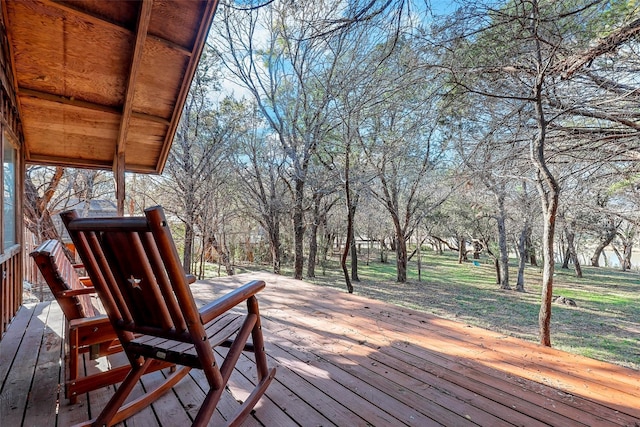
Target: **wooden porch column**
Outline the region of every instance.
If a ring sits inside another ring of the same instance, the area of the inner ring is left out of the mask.
[[[125,153],[123,150],[122,152],[118,152],[114,158],[113,171],[115,184],[117,207],[117,216],[124,216],[125,200],[126,193],[125,190]]]
[[[143,0],[139,12],[136,33],[135,45],[131,61],[131,65],[123,107],[119,133],[116,145],[116,152],[114,158],[114,177],[116,184],[117,212],[119,216],[124,216],[125,193],[125,150],[126,140],[129,124],[132,114],[132,108],[135,84],[139,73],[140,65],[149,25],[153,2],[153,0]]]

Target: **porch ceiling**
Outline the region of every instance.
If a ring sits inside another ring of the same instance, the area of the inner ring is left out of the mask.
[[[126,171],[150,173],[162,171],[181,113],[217,4],[217,0],[127,0],[113,1],[91,0],[2,0],[2,11],[10,46],[11,66],[25,141],[26,162],[31,163],[107,169],[114,168],[115,159],[124,155]]]

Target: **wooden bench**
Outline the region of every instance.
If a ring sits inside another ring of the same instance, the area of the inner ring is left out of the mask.
[[[39,245],[30,255],[34,260],[65,315],[65,364],[66,368],[65,395],[72,404],[77,402],[77,397],[84,393],[122,381],[130,370],[129,364],[88,376],[80,376],[80,360],[88,352],[91,360],[122,351],[122,347],[107,316],[100,313],[97,297],[89,279],[78,276],[76,269],[64,252],[62,244],[56,240],[48,240]],[[173,365],[166,363],[157,363],[152,371]]]

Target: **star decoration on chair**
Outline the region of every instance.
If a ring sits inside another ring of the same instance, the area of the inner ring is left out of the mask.
[[[141,281],[141,279],[136,279],[132,274],[131,277],[128,279],[127,280],[131,285],[134,289],[141,289],[139,285],[139,284]]]

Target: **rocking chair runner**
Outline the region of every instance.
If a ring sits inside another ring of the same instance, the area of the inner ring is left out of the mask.
[[[206,425],[213,413],[242,351],[253,351],[257,368],[258,384],[228,425],[238,425],[250,412],[265,391],[275,374],[275,368],[268,370],[256,294],[266,286],[263,281],[253,281],[206,305],[198,310],[176,250],[162,207],[156,207],[145,210],[145,217],[93,218],[80,219],[75,212],[64,212],[62,218],[96,288],[115,331],[131,364],[130,372],[99,416],[85,425],[112,425],[134,414],[170,388],[192,368],[203,370],[210,388],[193,423],[194,427]],[[184,366],[155,391],[123,407],[123,403],[153,359],[174,363]],[[216,363],[215,346],[229,346],[228,351],[221,366]],[[239,314],[229,312],[246,300],[247,313]]]
[[[126,366],[120,366],[107,371],[85,376],[79,376],[80,361],[84,353],[89,353],[92,360],[122,351],[118,338],[107,317],[94,306],[91,296],[96,292],[88,278],[79,277],[74,267],[65,254],[61,243],[56,240],[47,240],[38,246],[31,255],[65,315],[65,359],[66,371],[65,394],[71,404],[76,404],[78,395],[123,381],[130,368]],[[155,363],[153,370],[161,369],[170,365],[166,363]]]

